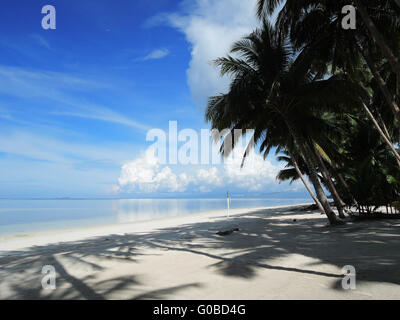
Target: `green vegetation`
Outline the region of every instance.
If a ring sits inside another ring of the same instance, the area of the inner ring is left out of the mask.
[[[400,64],[397,58],[400,51],[400,7],[393,1],[353,1],[358,13],[356,30],[343,30],[342,25],[342,7],[349,4],[349,0],[258,0],[257,14],[260,19],[260,27],[233,45],[230,55],[215,61],[222,74],[232,77],[229,92],[210,98],[206,112],[206,119],[218,130],[230,128],[233,134],[235,129],[255,129],[254,140],[266,158],[274,147],[279,160],[286,162],[288,166],[278,174],[277,180],[281,181],[301,179],[321,212],[326,215],[332,225],[341,224],[348,208],[356,208],[360,214],[369,214],[384,206],[389,213],[399,209],[400,179],[400,157],[398,149],[400,112],[399,104],[400,78]],[[270,24],[269,19],[282,3],[275,27]],[[338,213],[333,211],[325,190],[329,191]],[[224,144],[233,142],[234,148],[236,139],[227,136]],[[252,144],[243,156],[245,160]],[[308,184],[308,179],[314,190]]]

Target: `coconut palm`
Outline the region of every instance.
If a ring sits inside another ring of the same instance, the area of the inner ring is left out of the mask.
[[[281,129],[286,131],[286,142],[282,139],[278,143],[287,143],[287,140],[293,140],[298,154],[305,162],[317,196],[331,224],[340,223],[331,207],[319,180],[318,173],[316,168],[317,160],[313,151],[308,142],[310,139],[309,132],[312,126],[308,125],[317,118],[313,115],[316,110],[344,107],[348,105],[359,104],[362,91],[359,86],[342,75],[330,77],[326,79],[312,71],[312,63],[317,56],[317,52],[308,48],[294,57],[293,51],[286,38],[268,22],[264,20],[261,27],[248,36],[234,44],[231,53],[237,55],[237,58],[230,55],[216,60],[216,65],[220,67],[222,75],[228,74],[233,78],[228,93],[210,98],[205,118],[212,123],[212,127],[219,130],[225,128],[236,129],[255,128],[255,141],[259,142],[263,139],[274,141],[270,134],[279,131],[278,124]],[[229,141],[236,141],[230,137]]]
[[[361,0],[354,0],[355,3],[358,9],[363,21],[365,25],[368,29],[373,38],[377,43],[381,49],[384,55],[391,65],[394,72],[400,77],[400,62],[386,42],[384,37],[381,33],[376,26],[367,9]],[[388,7],[389,2],[380,0],[381,1],[380,5],[382,6]],[[376,0],[375,3],[376,6]]]
[[[398,168],[394,157],[385,143],[380,138],[377,132],[371,129],[370,119],[358,116],[351,119],[348,123],[343,126],[347,133],[347,137],[341,146],[344,150],[342,161],[344,161],[343,172],[345,176],[351,192],[357,200],[359,210],[369,212],[380,206],[390,206],[398,199],[399,195],[400,170]]]
[[[333,169],[332,161],[328,154],[333,148],[331,141],[328,138],[328,136],[336,136],[338,133],[337,123],[326,121],[330,120],[328,115],[329,113],[324,112],[323,117],[317,117],[316,113],[313,119],[309,119],[306,126],[308,141],[308,145],[314,156],[317,161],[314,165],[319,173],[319,177],[321,182],[331,194],[339,214],[340,219],[345,217],[343,207],[344,209],[345,204],[336,188],[333,177],[340,176]],[[295,152],[290,152],[290,149],[286,149],[292,159],[290,163],[297,171],[295,162],[302,162],[302,159],[293,159]],[[309,175],[309,171],[303,171],[304,174]],[[300,174],[295,175],[301,178]]]
[[[290,151],[290,148],[285,150],[280,150],[277,154],[280,152],[284,155],[277,156],[277,160],[281,162],[286,162],[286,165],[284,169],[280,170],[276,178],[280,182],[290,181],[290,185],[297,180],[300,179],[320,210],[320,211],[324,212],[321,204],[312,191],[310,187],[305,178],[306,171],[308,173],[307,167],[304,162],[302,158],[298,159],[302,162],[299,163],[298,160],[293,151]]]
[[[362,1],[357,1],[360,13],[363,18],[364,24],[359,24],[356,30],[343,30],[341,23],[341,10],[343,6],[348,5],[348,1],[342,0],[329,1],[315,0],[287,0],[278,16],[278,24],[282,34],[290,36],[295,48],[300,48],[312,45],[321,52],[322,61],[314,61],[318,67],[323,66],[321,72],[327,72],[326,66],[331,65],[330,73],[335,73],[337,68],[345,71],[350,75],[356,72],[362,63],[361,56],[365,61],[379,87],[387,104],[392,111],[397,121],[400,121],[400,109],[393,92],[389,90],[385,79],[380,73],[378,65],[381,58],[376,45],[377,43],[395,71],[399,69],[399,64],[383,36],[390,40],[390,44],[398,53],[400,44],[400,10],[390,1],[368,1],[368,7],[363,6]],[[260,18],[271,15],[284,0],[259,0],[257,13]],[[400,163],[400,155],[394,147],[391,137],[381,134],[385,131],[376,119],[371,118],[378,131],[384,140],[392,150]],[[368,116],[373,117],[373,113],[369,111],[368,103],[362,107]],[[384,35],[379,33],[378,29],[385,31]],[[374,36],[372,42],[371,31]]]
[[[345,185],[336,180],[337,189],[347,195],[351,195],[357,199],[355,202],[351,197],[345,198],[349,207],[355,204],[361,214],[366,213],[370,213],[381,207],[390,208],[395,205],[399,196],[400,186],[400,171],[396,166],[395,159],[389,150],[386,144],[382,142],[377,132],[371,129],[370,120],[364,117],[355,117],[348,119],[347,123],[341,123],[347,134],[347,138],[343,140],[341,148],[343,149],[342,160],[345,164],[342,173],[347,181]],[[307,174],[307,169],[304,163],[296,163],[290,153],[284,150],[278,158],[279,161],[287,163],[285,168],[279,172],[277,177],[278,181],[288,181],[292,182],[298,180],[300,176],[294,166],[299,167],[303,174]],[[319,177],[323,182],[323,177]]]
[[[297,23],[307,21],[307,28],[309,32],[316,34],[316,29],[311,30],[310,27],[315,27],[315,23],[319,23],[319,30],[326,26],[323,20],[321,21],[322,16],[329,17],[332,22],[340,22],[342,9],[344,6],[349,5],[349,0],[258,0],[257,5],[257,15],[262,19],[267,16],[271,16],[281,3],[285,3],[278,17],[278,23],[282,31],[286,32],[298,30]],[[400,62],[386,41],[385,36],[393,37],[394,34],[388,30],[388,24],[395,27],[398,31],[399,24],[398,9],[394,4],[392,0],[368,0],[365,5],[362,0],[353,0],[354,5],[356,6],[363,22],[363,28],[358,27],[353,34],[358,34],[368,35],[373,38],[380,48],[385,57],[391,65],[394,72],[400,77]],[[384,30],[386,34],[382,34],[378,29]],[[343,36],[343,32],[335,35],[338,36]],[[384,21],[384,25],[381,24],[379,29],[377,26]],[[313,24],[308,24],[311,20]]]

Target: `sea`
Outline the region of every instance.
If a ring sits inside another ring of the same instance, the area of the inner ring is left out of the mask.
[[[221,199],[28,199],[24,200],[18,199],[0,199],[0,235],[10,235],[46,231],[123,224],[196,214],[206,213],[212,211],[227,209],[227,198]],[[287,198],[247,199],[231,199],[230,209],[267,207],[308,203],[313,202],[306,198]]]

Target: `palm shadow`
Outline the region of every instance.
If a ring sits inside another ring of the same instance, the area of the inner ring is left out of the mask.
[[[224,219],[156,230],[145,234],[136,234],[114,235],[79,241],[31,248],[26,251],[0,252],[0,274],[2,279],[7,279],[8,291],[0,296],[7,299],[108,299],[115,296],[127,299],[162,299],[170,297],[174,292],[185,290],[191,287],[201,287],[202,283],[193,283],[177,286],[172,283],[170,288],[161,289],[144,292],[142,286],[146,283],[137,276],[121,277],[99,280],[97,276],[108,270],[103,261],[115,261],[131,265],[138,264],[144,256],[145,249],[182,252],[211,258],[213,262],[208,265],[207,272],[215,272],[222,276],[249,279],[256,277],[256,269],[267,269],[332,278],[335,282],[331,289],[338,289],[343,275],[339,272],[325,272],[319,266],[329,264],[341,268],[347,264],[356,267],[358,282],[382,282],[400,285],[400,250],[400,223],[395,221],[352,222],[340,227],[331,228],[325,225],[325,220],[321,220],[318,213],[314,212],[307,213],[294,210],[280,209],[269,209],[236,216],[228,221]],[[54,265],[59,275],[64,290],[52,293],[44,292],[40,285],[40,268],[45,264]],[[278,259],[292,254],[305,256],[316,262],[298,267],[281,264]],[[216,230],[238,225],[240,231],[226,237],[216,236]],[[85,269],[85,276],[78,277],[73,275],[71,265]],[[305,220],[293,219],[299,214],[308,214]],[[24,283],[19,282],[20,277],[24,277]]]

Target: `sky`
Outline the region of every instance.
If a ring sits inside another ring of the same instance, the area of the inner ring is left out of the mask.
[[[0,15],[0,198],[103,197],[181,197],[221,195],[227,191],[250,196],[289,191],[305,193],[300,184],[276,183],[275,176],[282,167],[272,155],[265,160],[256,151],[241,171],[239,159],[232,159],[220,164],[182,164],[162,163],[147,151],[153,142],[145,141],[151,129],[162,129],[168,135],[171,121],[176,123],[178,132],[188,128],[197,132],[211,127],[203,118],[208,97],[225,91],[229,82],[229,78],[221,78],[218,71],[210,62],[214,59],[227,54],[232,43],[253,30],[257,25],[255,14],[255,0],[117,0],[3,0]],[[42,8],[50,4],[56,9],[56,29],[42,29]],[[185,144],[183,140],[175,145],[178,149]],[[168,136],[168,146],[175,144]],[[235,152],[240,155],[240,148]]]

